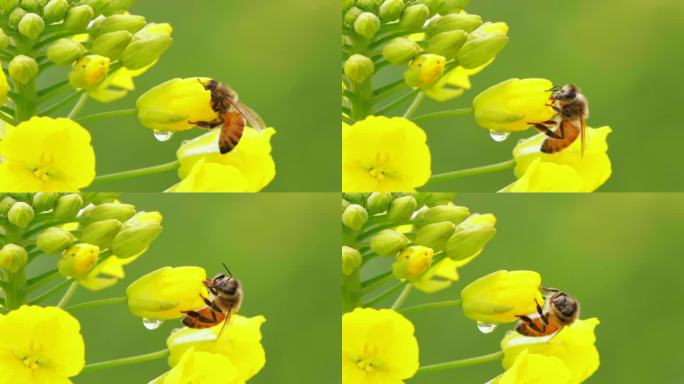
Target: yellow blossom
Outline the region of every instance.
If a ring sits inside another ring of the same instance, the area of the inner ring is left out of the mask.
[[[0,316],[0,383],[35,383],[68,384],[72,382],[68,379],[77,375],[83,368],[85,363],[83,338],[80,332],[80,324],[76,319],[63,310],[55,307],[22,306],[22,307],[4,316]]]
[[[2,70],[2,66],[0,66],[0,105],[4,105],[4,104],[7,99],[7,95],[9,91],[9,85],[5,74],[3,68]],[[0,138],[2,137],[0,134]]]
[[[357,308],[352,312],[344,314],[342,318],[342,384],[401,384],[415,374],[419,366],[419,351],[413,324],[399,313],[388,309]]]
[[[540,292],[541,277],[537,272],[529,271],[511,271],[501,270],[482,277],[469,284],[461,292],[462,308],[467,318],[483,323],[504,323],[516,321],[518,315],[536,313],[536,303],[543,303],[543,298]]]
[[[146,67],[136,70],[131,70],[124,67],[120,68],[105,78],[105,80],[87,94],[92,98],[102,103],[109,103],[120,99],[126,96],[131,91],[135,90],[134,78],[140,76],[146,72],[157,63],[156,61]]]
[[[90,90],[99,85],[105,78],[108,72],[110,64],[110,59],[106,57],[97,55],[88,55],[74,63],[72,71],[68,74],[69,82],[73,88]]]
[[[192,383],[205,384],[240,384],[245,383],[238,380],[237,372],[230,359],[223,355],[200,351],[195,351],[194,348],[189,348],[182,356],[178,364],[162,376],[149,383],[150,384],[188,384]]]
[[[0,164],[0,190],[5,191],[30,192],[59,192],[74,191],[88,186],[95,178],[95,156],[89,132],[73,121],[61,118],[35,117],[15,127],[7,127],[6,135],[0,143],[0,156],[3,160]]]
[[[272,155],[271,139],[276,132],[274,128],[268,128],[260,131],[250,127],[246,127],[242,138],[237,146],[230,152],[224,155],[220,154],[218,146],[218,137],[220,132],[216,130],[200,136],[184,143],[177,152],[177,157],[181,164],[179,172],[180,179],[185,179],[192,171],[196,163],[203,159],[208,164],[214,163],[233,166],[238,169],[247,182],[246,192],[257,192],[263,189],[276,177],[276,167]]]
[[[248,182],[239,169],[231,165],[216,163],[207,163],[204,158],[194,164],[190,173],[177,185],[171,188],[170,192],[247,192]]]
[[[542,122],[550,119],[556,114],[549,105],[550,89],[553,85],[549,80],[541,79],[522,79],[513,78],[492,86],[478,95],[473,101],[475,120],[481,127],[498,132],[507,132],[524,131],[531,127],[530,122]]]
[[[611,132],[611,128],[607,126],[595,129],[587,127],[586,148],[583,156],[581,152],[581,144],[579,139],[566,149],[552,154],[548,154],[540,152],[541,144],[546,137],[543,133],[517,143],[513,153],[516,162],[515,173],[519,180],[503,189],[503,192],[593,192],[608,180],[612,172],[610,159],[607,154],[608,147],[607,137]]]
[[[426,95],[434,100],[442,102],[450,100],[460,96],[467,90],[471,90],[472,86],[470,81],[470,77],[480,72],[494,61],[492,59],[491,61],[479,67],[472,69],[467,69],[461,66],[459,66],[451,70],[430,88],[425,91]]]
[[[404,75],[404,79],[407,85],[411,87],[428,88],[436,82],[442,77],[444,69],[446,65],[446,58],[442,56],[433,54],[424,54],[411,61],[407,70]]]
[[[596,317],[584,320],[578,319],[571,325],[562,329],[559,333],[550,337],[532,337],[524,336],[516,332],[509,332],[501,342],[501,347],[504,353],[503,366],[507,368],[513,366],[517,358],[523,351],[527,351],[531,354],[538,354],[555,357],[561,360],[569,370],[571,375],[569,383],[575,384],[583,382],[597,370],[600,364],[598,351],[595,345],[596,338],[595,329],[599,322]]]
[[[184,316],[183,311],[195,310],[205,305],[200,295],[206,295],[206,290],[203,282],[206,278],[206,272],[200,267],[164,267],[147,274],[134,281],[126,290],[129,309],[134,315],[148,319],[166,320],[179,318]]]
[[[169,364],[174,367],[178,364],[186,350],[193,348],[197,351],[208,352],[225,356],[232,362],[237,372],[238,382],[243,383],[247,381],[261,370],[265,364],[265,351],[261,343],[262,334],[260,329],[265,320],[264,316],[246,317],[234,314],[220,335],[220,339],[216,339],[221,331],[223,323],[211,328],[199,329],[183,328],[171,334],[167,340],[167,345],[170,351]]]
[[[89,244],[78,243],[66,249],[62,257],[58,263],[58,268],[61,275],[69,278],[73,277],[78,278],[89,272],[96,264],[100,251],[99,247]]]
[[[411,121],[403,118],[390,118],[379,116],[372,116],[351,126],[343,124],[342,141],[342,189],[346,192],[398,192],[413,191],[427,182],[431,174],[431,158],[429,149],[426,143],[427,138],[425,132]]]
[[[528,350],[523,350],[515,359],[514,363],[507,371],[487,384],[573,384],[570,380],[571,375],[569,370],[562,360],[555,357],[532,353],[528,353]]]
[[[434,254],[433,249],[422,246],[410,246],[396,256],[396,261],[392,264],[393,275],[399,279],[409,279],[409,280],[417,278],[425,272],[429,267]]]

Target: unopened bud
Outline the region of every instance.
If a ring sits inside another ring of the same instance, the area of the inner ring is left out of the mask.
[[[130,42],[132,38],[132,34],[127,31],[118,31],[116,32],[111,32],[103,34],[98,37],[93,41],[90,52],[95,55],[107,57],[112,60],[115,60],[119,58]]]
[[[465,221],[456,227],[456,232],[448,241],[446,245],[447,256],[454,260],[462,260],[472,256],[480,252],[489,241],[494,237],[496,230],[494,226],[496,221],[495,217],[490,214],[481,215],[479,214],[474,214]]]
[[[373,38],[380,28],[381,24],[380,20],[374,13],[368,12],[364,12],[355,19],[354,25],[354,29],[356,33],[368,40]]]
[[[57,193],[49,192],[39,192],[34,194],[32,200],[32,206],[36,212],[42,212],[47,211],[53,208],[59,196]]]
[[[426,52],[442,56],[449,60],[454,58],[465,43],[468,37],[468,33],[462,30],[455,30],[451,31],[443,32],[432,37],[429,41]]]
[[[353,27],[354,23],[359,16],[365,12],[361,9],[357,7],[351,7],[351,8],[347,10],[344,16],[344,24],[349,27]]]
[[[69,4],[67,0],[50,0],[45,6],[43,12],[43,16],[46,22],[49,24],[61,21],[64,19],[69,9]]]
[[[98,246],[101,249],[109,248],[112,241],[120,230],[122,226],[121,222],[115,219],[108,219],[94,222],[85,227],[80,237],[80,241]]]
[[[110,0],[105,6],[102,12],[107,15],[122,12],[128,10],[135,1],[136,0]]]
[[[361,266],[362,262],[362,257],[358,250],[347,246],[342,246],[342,272],[345,276],[349,276],[354,272]]]
[[[28,256],[27,252],[23,247],[13,244],[6,244],[0,251],[0,267],[12,273],[15,273],[25,266],[28,262]]]
[[[34,211],[32,207],[28,204],[20,201],[15,203],[9,210],[7,214],[7,218],[10,223],[15,226],[22,229],[27,227],[29,223],[33,220],[34,215]]]
[[[374,65],[371,59],[361,54],[354,54],[345,61],[344,68],[344,72],[347,77],[348,78],[356,83],[360,84],[364,83],[373,76],[374,70]]]
[[[93,8],[88,5],[79,5],[71,8],[67,13],[64,23],[64,30],[76,32],[86,29],[88,25],[95,15]]]
[[[87,51],[81,44],[71,39],[62,38],[47,48],[47,56],[50,61],[58,65],[63,66],[69,65],[84,55]]]
[[[375,11],[377,7],[376,0],[356,0],[356,6],[367,12],[373,12]]]
[[[53,212],[53,216],[57,219],[62,220],[69,220],[75,218],[76,216],[83,206],[84,203],[82,197],[78,194],[73,193],[61,196],[57,201]]]
[[[392,256],[403,250],[408,244],[408,240],[405,235],[395,230],[388,229],[382,231],[370,239],[370,247],[372,251],[381,256]]]
[[[162,229],[161,225],[157,222],[150,221],[140,222],[129,222],[122,226],[122,228],[114,238],[111,244],[111,249],[113,254],[121,258],[131,257],[137,255],[147,249],[150,245],[159,235]]]
[[[3,13],[7,14],[9,13],[16,8],[17,8],[20,3],[20,0],[0,0],[0,8],[3,12]]]
[[[146,19],[142,16],[121,14],[123,15],[114,15],[107,17],[99,23],[97,32],[101,34],[120,31],[126,31],[132,34],[137,32],[143,29],[147,23]]]
[[[399,222],[406,221],[410,219],[413,213],[417,208],[417,202],[414,196],[403,196],[394,199],[390,205],[387,215],[388,219],[392,221]]]
[[[407,248],[398,255],[392,266],[393,275],[399,279],[407,279],[412,280],[418,278],[429,269],[434,253],[434,252],[431,248],[420,246],[412,246]]]
[[[80,0],[80,4],[82,4],[89,5],[93,10],[96,16],[97,15],[101,14],[103,10],[110,0]]]
[[[98,247],[90,244],[80,243],[72,246],[64,251],[64,254],[58,263],[58,268],[61,275],[68,278],[84,275],[94,267],[97,261],[100,251]]]
[[[370,194],[366,193],[354,192],[352,193],[344,193],[343,195],[344,199],[345,199],[353,204],[357,204],[359,205],[366,206],[367,202],[367,200]]]
[[[469,209],[466,207],[451,205],[438,205],[426,210],[422,217],[422,221],[423,225],[427,225],[447,221],[457,225],[464,221],[470,214]]]
[[[454,232],[456,227],[456,225],[448,221],[446,222],[435,223],[426,225],[419,229],[416,234],[414,242],[416,245],[420,245],[428,247],[434,250],[442,250],[445,246],[447,242]]]
[[[397,20],[401,15],[405,7],[404,0],[385,0],[379,8],[380,19],[385,22],[389,22]]]
[[[416,3],[419,4],[425,4],[430,10],[430,14],[431,16],[441,12],[444,6],[445,2],[445,0],[417,0]]]
[[[103,81],[107,75],[111,61],[108,57],[96,55],[87,55],[76,62],[68,75],[69,82],[72,87],[76,89],[93,89]]]
[[[22,19],[28,12],[22,8],[17,7],[10,14],[8,18],[8,24],[13,28],[17,29],[19,23]]]
[[[42,7],[40,3],[40,0],[21,0],[21,7],[27,11],[30,12],[38,12],[40,11]]]
[[[366,206],[368,211],[371,215],[381,213],[387,210],[393,198],[391,193],[375,192],[368,197]]]
[[[470,0],[445,0],[445,2],[443,8],[443,13],[446,14],[453,13],[457,13],[461,11],[469,4]]]
[[[0,27],[0,49],[4,49],[8,47],[10,43],[9,37],[7,35]]]
[[[427,20],[430,16],[430,9],[426,5],[422,4],[417,4],[409,6],[405,9],[402,15],[400,20],[399,25],[402,30],[409,31],[416,31],[421,29]]]
[[[123,222],[128,220],[134,216],[136,212],[135,206],[129,204],[115,203],[104,203],[99,205],[90,207],[83,212],[84,218],[90,223],[104,220],[113,219]]]
[[[347,227],[355,231],[359,231],[361,229],[368,219],[368,213],[365,208],[356,204],[352,204],[346,208],[342,215],[342,223]]]
[[[483,27],[483,32],[479,33],[479,30],[469,36],[469,38],[458,53],[457,58],[461,66],[468,69],[476,68],[492,60],[507,44],[509,40],[506,34],[508,27],[503,23],[486,23]],[[493,32],[487,32],[490,28]]]
[[[40,250],[49,255],[58,254],[62,253],[65,249],[73,244],[76,240],[72,233],[60,227],[50,227],[39,234],[36,239],[36,245]]]
[[[136,39],[134,39],[132,43],[128,45],[122,55],[122,59],[125,67],[132,70],[140,69],[145,67],[159,59],[164,52],[169,48],[173,41],[173,40],[169,35],[158,34]]]
[[[424,89],[429,87],[439,80],[442,77],[446,63],[446,58],[440,55],[428,54],[423,54],[411,62],[408,69],[404,74],[404,79],[407,85]]]
[[[13,58],[10,62],[8,68],[9,75],[14,81],[23,85],[27,84],[37,77],[39,70],[38,63],[31,57],[23,55],[20,55]]]
[[[383,47],[383,57],[389,62],[396,65],[404,64],[410,61],[416,57],[421,53],[422,49],[415,41],[405,38],[395,38]]]
[[[7,214],[10,209],[17,201],[17,200],[10,196],[4,196],[0,202],[0,214],[7,215]]]
[[[462,30],[468,32],[472,32],[482,25],[482,18],[478,15],[460,13],[456,14],[450,14],[442,16],[432,20],[429,25],[430,31],[435,34],[456,30]]]
[[[38,14],[32,13],[27,13],[20,21],[18,25],[18,29],[21,34],[26,37],[32,40],[36,39],[43,31],[45,28],[45,23],[43,19]]]

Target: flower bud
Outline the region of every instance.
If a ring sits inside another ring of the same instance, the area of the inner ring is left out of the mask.
[[[403,250],[408,244],[408,240],[405,235],[395,230],[388,229],[382,231],[370,239],[370,247],[372,251],[381,256],[392,256]]]
[[[99,23],[97,33],[102,34],[120,31],[126,31],[132,34],[141,30],[146,26],[147,22],[143,16],[122,14],[120,15],[114,15],[107,17]]]
[[[377,8],[376,0],[356,0],[356,6],[367,12],[375,12]]]
[[[397,198],[396,198],[391,202],[390,207],[387,214],[388,219],[395,222],[401,222],[406,221],[410,219],[413,213],[417,208],[417,202],[414,196],[402,196]]]
[[[9,38],[2,28],[0,28],[0,49],[4,49],[8,47],[10,42]]]
[[[354,54],[345,61],[344,68],[344,73],[348,78],[356,83],[360,84],[364,83],[371,78],[374,72],[374,65],[371,59],[361,54]]]
[[[20,0],[0,0],[0,9],[6,14],[10,13],[13,10],[19,6]]]
[[[57,193],[49,192],[39,192],[34,194],[32,200],[32,206],[36,212],[42,212],[47,211],[53,208],[59,196]]]
[[[419,4],[425,4],[430,10],[430,16],[440,13],[445,3],[445,0],[417,0],[416,3]]]
[[[119,58],[130,42],[132,38],[132,34],[127,31],[118,31],[116,32],[111,32],[103,34],[96,38],[92,43],[90,52],[95,55],[107,57],[112,60],[115,60]]]
[[[354,25],[354,29],[356,33],[368,40],[372,39],[378,31],[380,29],[381,23],[378,17],[374,13],[368,12],[364,12],[355,19]]]
[[[343,0],[342,3],[342,10],[345,11],[349,9],[351,7],[356,3],[356,0]]]
[[[58,199],[53,212],[53,216],[57,219],[62,220],[68,220],[76,217],[76,216],[83,206],[84,203],[82,197],[78,194],[67,194],[62,196]]]
[[[422,51],[421,47],[415,41],[405,38],[395,38],[383,47],[383,57],[389,62],[396,65],[405,64],[419,55]]]
[[[13,28],[17,29],[19,24],[22,19],[28,12],[22,8],[15,8],[10,14],[8,18],[8,24]]]
[[[109,0],[102,10],[103,14],[107,15],[117,13],[128,10],[136,0]]]
[[[352,7],[348,10],[347,10],[344,16],[344,24],[347,26],[351,27],[355,24],[354,23],[359,16],[365,12],[361,9],[357,7]]]
[[[434,34],[438,34],[442,32],[457,30],[462,30],[468,32],[472,32],[482,25],[482,19],[479,15],[475,15],[462,13],[450,14],[442,16],[432,20],[429,25],[430,32]]]
[[[27,252],[23,247],[13,244],[6,244],[0,251],[0,267],[12,273],[16,273],[18,271],[26,265],[28,261],[28,256]]]
[[[21,0],[21,7],[27,11],[36,13],[40,11],[42,7],[40,3],[42,1],[40,0]]]
[[[63,66],[69,65],[84,55],[87,51],[81,44],[71,39],[64,38],[58,40],[47,48],[47,56],[50,61],[58,65]]]
[[[0,202],[0,214],[4,215],[8,215],[7,214],[10,209],[17,201],[17,200],[10,196],[4,196]]]
[[[407,85],[411,87],[425,88],[429,87],[442,77],[446,63],[446,59],[442,56],[431,54],[423,54],[411,62],[408,69],[404,75],[404,79]]]
[[[111,61],[108,57],[96,55],[87,55],[76,62],[68,76],[70,85],[76,89],[93,89],[103,81],[107,75]]]
[[[100,249],[104,249],[108,248],[122,226],[121,222],[115,219],[110,219],[93,222],[84,228],[80,237],[80,241],[86,243],[98,246]]]
[[[449,60],[454,58],[465,43],[468,37],[468,33],[462,30],[455,30],[451,31],[443,32],[432,37],[429,41],[426,52],[442,56]]]
[[[81,31],[86,29],[93,18],[95,14],[93,8],[88,5],[79,5],[73,7],[68,11],[66,16],[64,22],[63,26],[65,30],[75,32]]]
[[[391,193],[374,192],[368,197],[366,207],[368,211],[371,215],[381,213],[387,210],[393,198]]]
[[[436,223],[426,225],[419,229],[416,234],[414,242],[416,245],[420,245],[428,247],[434,250],[442,250],[447,242],[455,231],[456,225],[447,221]]]
[[[471,0],[445,0],[445,1],[442,12],[445,14],[453,13],[457,13],[461,11],[467,6],[470,1]]]
[[[480,252],[489,241],[494,237],[496,230],[494,226],[496,222],[494,215],[488,214],[474,214],[457,226],[455,234],[449,239],[446,245],[446,252],[448,257],[454,260],[462,260],[470,257]]]
[[[8,70],[10,77],[16,82],[23,85],[27,84],[36,78],[39,71],[39,67],[35,59],[24,55],[20,55],[13,58],[9,63]]]
[[[385,22],[391,22],[397,20],[401,15],[405,7],[404,0],[385,0],[380,6],[379,11],[379,15],[381,20]]]
[[[344,211],[351,203],[347,200],[343,198],[342,199],[342,212],[344,212]]]
[[[342,246],[342,272],[345,276],[349,276],[354,272],[361,266],[362,262],[362,257],[358,250],[347,246]]]
[[[419,277],[429,269],[434,253],[431,248],[420,246],[412,246],[407,248],[398,255],[392,266],[393,275],[399,279],[407,279],[411,280]]]
[[[470,214],[469,209],[466,207],[451,205],[438,205],[426,210],[422,217],[422,224],[425,225],[447,221],[457,225],[464,221]]]
[[[102,11],[107,4],[110,0],[80,0],[79,4],[83,4],[88,5],[94,10],[95,15],[99,15],[103,12]]]
[[[43,12],[43,16],[45,20],[48,24],[55,23],[63,20],[65,17],[69,8],[69,4],[67,0],[50,0],[45,6]]]
[[[127,221],[135,215],[136,211],[135,207],[129,204],[115,203],[105,203],[98,205],[89,207],[83,212],[83,216],[88,223],[111,219],[117,220],[121,222]]]
[[[351,193],[344,193],[343,195],[344,199],[345,199],[353,204],[357,204],[359,205],[366,206],[367,202],[367,200],[370,195],[369,193],[353,192]]]
[[[430,16],[430,9],[426,5],[422,4],[417,4],[409,6],[405,9],[403,13],[399,22],[400,29],[407,31],[411,31],[420,30]]]
[[[95,266],[97,262],[100,250],[98,247],[90,244],[80,243],[72,246],[64,251],[64,253],[58,264],[58,269],[61,275],[67,278],[83,276]]]
[[[49,255],[61,254],[65,249],[73,244],[76,240],[73,234],[61,227],[51,227],[38,234],[36,241],[37,248]]]
[[[479,67],[494,59],[499,52],[506,46],[509,40],[506,34],[508,30],[508,26],[504,23],[486,23],[480,28],[471,34],[466,42],[458,53],[457,57],[460,65],[467,69],[471,69]]]
[[[45,28],[45,23],[43,19],[38,14],[32,13],[27,13],[20,21],[18,25],[18,29],[21,34],[26,37],[32,40],[36,39],[43,31]]]
[[[7,214],[7,218],[10,223],[17,227],[22,229],[27,227],[29,223],[33,220],[34,215],[34,211],[32,207],[28,204],[24,202],[16,202],[9,210]]]
[[[172,30],[170,24],[150,24],[142,30],[135,34],[131,42],[124,51],[122,55],[122,60],[125,67],[132,70],[144,68],[160,58],[163,53],[169,48],[173,41],[171,34]]]
[[[342,223],[347,227],[355,231],[359,231],[363,226],[366,222],[368,218],[368,213],[365,208],[356,204],[352,204],[346,208],[342,215]]]
[[[541,285],[541,277],[537,272],[529,271],[511,271],[501,270],[482,277],[467,285],[461,292],[462,308],[466,317],[482,323],[506,323],[516,321],[518,315],[536,313],[536,305],[544,302],[539,290]]]
[[[162,230],[160,222],[156,221],[138,221],[135,218],[126,222],[118,233],[111,242],[111,249],[113,254],[121,258],[126,258],[135,256],[146,250],[154,240],[158,237]]]

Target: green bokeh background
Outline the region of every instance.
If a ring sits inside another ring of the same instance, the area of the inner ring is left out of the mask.
[[[185,1],[145,0],[136,2],[130,12],[143,15],[151,22],[170,22],[174,28],[174,43],[156,66],[136,81],[137,90],[121,101],[106,105],[90,102],[81,116],[104,111],[133,108],[137,97],[150,87],[172,78],[203,76],[212,77],[226,82],[238,91],[242,100],[261,114],[268,124],[276,128],[277,134],[273,139],[273,153],[277,168],[276,180],[268,187],[269,191],[339,191],[340,159],[338,155],[340,146],[339,123],[339,79],[337,75],[339,51],[339,7],[337,2],[300,0],[233,0],[229,1],[203,0]],[[87,123],[87,128],[92,132],[97,159],[97,170],[99,175],[171,162],[175,159],[175,152],[182,141],[203,133],[200,129],[177,135],[169,142],[159,143],[154,139],[151,131],[141,126],[134,116]],[[165,174],[98,186],[97,189],[136,192],[165,190],[179,180],[173,171]],[[65,79],[62,70],[52,81]]]
[[[459,271],[460,281],[447,290],[429,295],[414,290],[405,305],[456,299],[464,286],[478,277],[501,269],[514,270],[526,269],[541,272],[544,285],[560,288],[575,296],[581,303],[582,318],[598,317],[601,322],[597,329],[597,344],[602,366],[586,383],[681,383],[684,379],[679,358],[683,337],[675,330],[684,314],[679,297],[684,290],[684,282],[681,278],[681,225],[684,220],[684,196],[675,194],[606,194],[579,196],[463,194],[456,197],[456,204],[468,206],[472,212],[491,212],[497,216],[497,234],[480,256]],[[506,331],[512,329],[512,325],[503,325],[489,335],[480,334],[473,322],[464,317],[460,308],[446,308],[406,314],[415,326],[420,348],[420,363],[426,365],[496,352]],[[444,373],[429,374],[407,381],[411,384],[446,383],[484,383],[502,372],[501,364],[495,363],[456,369]],[[381,269],[368,273],[373,276]]]
[[[127,285],[142,275],[164,266],[196,265],[205,268],[210,276],[221,273],[223,261],[243,283],[245,298],[240,313],[245,316],[265,315],[267,321],[262,327],[267,364],[249,383],[296,383],[300,381],[326,383],[339,379],[339,331],[340,327],[338,297],[339,278],[338,265],[327,256],[339,253],[339,235],[337,230],[339,223],[339,196],[335,194],[293,194],[189,195],[123,194],[121,200],[135,205],[140,210],[158,210],[164,214],[163,233],[140,259],[126,267],[126,278],[114,287],[96,294],[80,288],[70,304],[123,295]],[[166,322],[156,331],[145,330],[140,319],[133,316],[122,303],[74,312],[81,323],[86,345],[86,361],[90,363],[156,351],[165,348],[165,341],[171,330],[180,327],[180,320]],[[75,383],[146,383],[168,369],[166,361],[158,361],[84,374],[74,379]],[[55,263],[46,257],[41,268],[53,268]]]
[[[473,97],[491,85],[510,78],[547,78],[558,84],[574,83],[580,86],[590,101],[591,113],[589,124],[594,127],[609,125],[614,129],[609,138],[609,153],[613,166],[613,175],[600,191],[680,191],[684,189],[684,180],[681,170],[675,168],[681,161],[681,144],[684,140],[680,114],[681,91],[684,85],[681,69],[684,52],[680,47],[684,32],[684,2],[677,0],[644,1],[640,0],[581,0],[565,2],[537,0],[515,1],[496,0],[492,1],[472,0],[467,12],[481,14],[486,21],[506,21],[510,27],[510,41],[491,66],[472,78],[473,89],[458,99],[446,103],[426,102],[417,114],[440,110],[470,107]],[[500,162],[510,159],[512,150],[518,140],[536,133],[532,130],[512,135],[503,143],[494,142],[485,130],[476,125],[470,116],[428,121],[420,124],[426,131],[433,158],[433,174]],[[515,179],[511,170],[494,174],[477,176],[433,185],[426,189],[486,192],[499,190]],[[405,107],[395,113],[402,114]]]

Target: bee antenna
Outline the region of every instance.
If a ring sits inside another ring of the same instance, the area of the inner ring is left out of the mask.
[[[222,264],[224,268],[227,272],[230,278],[234,277],[233,276],[232,272],[229,269],[225,263],[222,263]]]
[[[558,90],[562,87],[558,85],[553,85],[551,89],[546,90],[546,92],[550,92]]]

